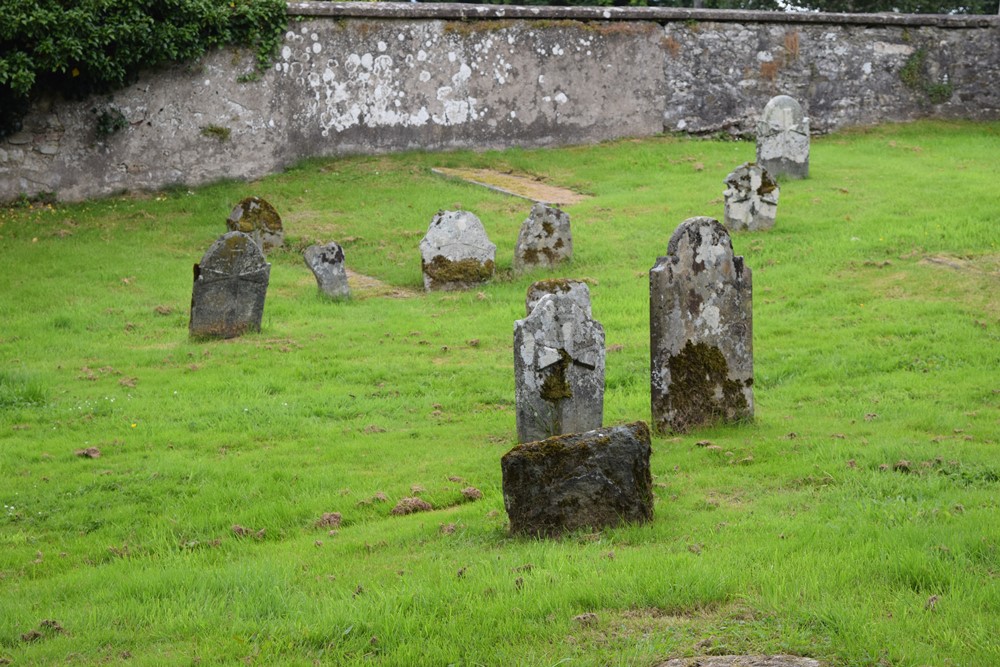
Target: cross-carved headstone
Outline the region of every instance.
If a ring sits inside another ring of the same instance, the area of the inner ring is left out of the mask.
[[[526,315],[530,315],[534,308],[543,297],[549,294],[565,294],[573,298],[584,311],[588,317],[592,316],[589,288],[585,282],[563,278],[536,281],[529,287],[526,293]]]
[[[265,253],[275,247],[280,247],[284,241],[284,231],[281,219],[274,207],[264,199],[255,196],[243,199],[231,212],[227,220],[227,228],[231,231],[239,231],[250,235]]]
[[[603,416],[605,338],[603,327],[589,316],[589,309],[583,308],[573,296],[565,293],[544,295],[525,319],[516,321],[514,328],[514,356],[516,419],[519,443],[539,440],[555,435],[585,431],[601,427]]]
[[[217,239],[206,252],[199,264],[195,264],[189,333],[194,337],[208,337],[229,338],[238,336],[247,331],[260,331],[266,293],[269,281],[270,264],[266,262],[262,251],[249,235],[237,231],[227,233]]]
[[[666,257],[660,257],[650,272],[651,398],[653,428],[660,432],[684,432],[692,428],[721,421],[730,422],[751,420],[753,416],[752,284],[750,268],[746,267],[741,256],[734,256],[730,236],[718,221],[707,217],[696,217],[683,221],[669,240]]]
[[[569,215],[559,209],[541,203],[537,203],[532,206],[529,216],[522,224],[514,251],[513,268],[517,274],[537,268],[552,268],[572,259],[572,239]]]
[[[770,229],[774,226],[779,194],[778,184],[773,180],[767,170],[757,164],[748,162],[737,168],[726,177],[725,183],[727,187],[723,193],[725,210],[724,223],[727,228],[734,231],[748,230],[755,231]]]
[[[779,179],[783,177],[798,179],[808,177],[810,140],[809,119],[804,115],[800,105],[796,100],[786,95],[780,95],[770,99],[757,123],[756,162],[768,171],[771,176]]]
[[[488,281],[494,274],[496,246],[489,239],[480,219],[469,211],[440,211],[433,217],[427,233],[420,243],[423,277],[425,290],[463,290]]]
[[[319,290],[324,294],[334,299],[346,299],[350,297],[350,292],[345,265],[345,256],[342,247],[334,241],[323,245],[311,245],[303,251],[303,257],[306,264],[314,274]]]

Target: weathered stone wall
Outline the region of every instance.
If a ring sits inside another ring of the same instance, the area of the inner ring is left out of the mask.
[[[173,184],[195,185],[224,178],[256,178],[309,156],[465,147],[539,146],[581,143],[670,131],[748,133],[768,98],[780,92],[800,99],[816,132],[849,125],[927,117],[1000,119],[1000,20],[996,17],[861,16],[632,8],[589,8],[306,2],[289,4],[290,24],[274,67],[256,80],[241,82],[252,69],[252,54],[233,50],[215,52],[197,63],[150,73],[128,89],[82,102],[39,100],[21,132],[0,141],[0,201],[52,192],[66,201]],[[121,111],[129,126],[108,136],[99,136],[97,119],[104,111]]]

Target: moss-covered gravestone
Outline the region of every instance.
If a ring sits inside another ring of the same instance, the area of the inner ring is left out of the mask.
[[[420,243],[424,289],[430,291],[464,290],[486,282],[494,276],[496,247],[490,240],[479,218],[468,211],[439,211],[432,219],[427,233]]]
[[[810,134],[809,119],[805,116],[799,103],[792,96],[780,95],[771,99],[765,107],[757,123],[756,152],[756,163],[767,170],[772,177],[777,178],[803,179],[808,177],[809,169]]]
[[[266,262],[260,248],[249,235],[237,231],[226,233],[212,244],[199,263],[194,265],[194,279],[189,330],[191,337],[233,338],[249,331],[260,331],[265,299],[269,281],[270,264]]]
[[[514,328],[514,356],[516,423],[519,443],[540,440],[555,435],[587,431],[601,426],[603,417],[605,338],[603,327],[590,316],[589,301],[582,307],[577,296],[562,292],[542,296],[526,319],[516,321]]]
[[[653,498],[650,465],[651,450],[649,429],[643,421],[632,424],[555,437],[517,446],[501,458],[503,497],[512,533],[536,536],[556,536],[566,531],[612,527],[625,523],[644,523],[653,519]]]
[[[229,231],[239,231],[250,235],[265,253],[275,247],[280,247],[284,241],[284,232],[281,219],[274,207],[264,199],[257,197],[249,197],[242,200],[231,212],[226,222]]]
[[[724,192],[724,224],[729,230],[736,231],[748,230],[755,231],[770,229],[774,226],[780,189],[765,168],[749,161],[737,168],[727,176],[724,182],[727,187]]]
[[[303,257],[306,264],[314,274],[320,292],[333,299],[350,299],[350,292],[345,264],[345,256],[342,247],[333,241],[324,245],[311,245],[303,251]]]
[[[523,222],[515,248],[512,267],[517,274],[539,268],[552,268],[572,259],[572,239],[569,215],[559,209],[537,202],[532,208],[528,218]]]
[[[752,286],[750,269],[745,266],[741,256],[734,256],[731,240],[726,230],[716,219],[696,216],[685,221],[676,229],[669,242],[666,257],[659,257],[650,272],[651,398],[653,428],[660,432],[684,432],[696,427],[721,421],[728,422],[751,420],[753,416]]]
[[[589,318],[592,314],[589,288],[586,282],[563,278],[552,279],[537,281],[530,286],[526,293],[526,315],[530,315],[534,308],[543,297],[549,294],[566,294],[573,298],[586,313]]]

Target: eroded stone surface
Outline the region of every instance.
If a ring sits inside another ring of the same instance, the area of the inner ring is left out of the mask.
[[[730,237],[719,221],[706,217],[695,217],[684,221],[673,234],[668,245],[667,256],[658,258],[650,274],[651,400],[654,429],[661,432],[680,432],[719,421],[743,421],[753,418],[752,286],[750,270],[739,256],[734,256]]]
[[[489,239],[480,219],[469,211],[440,211],[433,217],[427,233],[420,243],[423,277],[425,290],[463,290],[488,281],[494,275],[496,246]]]
[[[269,282],[270,265],[265,260],[262,250],[247,233],[233,231],[220,236],[209,248],[199,264],[194,264],[194,279],[189,330],[190,336],[229,338],[238,336],[247,331],[260,331],[266,293]]]
[[[284,232],[282,222],[279,215],[274,207],[264,199],[255,196],[243,199],[231,212],[226,222],[229,231],[239,231],[250,235],[265,253],[275,247],[280,247],[284,241]]]
[[[657,667],[822,667],[821,663],[814,659],[805,657],[786,655],[728,655],[726,656],[703,656],[684,658],[675,658],[659,664]]]
[[[592,317],[589,287],[586,282],[563,278],[538,281],[530,285],[526,293],[526,315],[530,315],[533,309],[544,296],[550,294],[565,294],[575,300],[588,317]]]
[[[532,208],[528,217],[522,224],[514,251],[513,268],[517,274],[539,268],[551,268],[571,260],[573,250],[569,215],[559,209],[537,202]]]
[[[647,522],[653,518],[653,500],[650,461],[651,450],[649,429],[643,421],[627,425],[550,438],[517,446],[501,458],[503,495],[512,533],[539,536],[553,536],[580,528],[597,529],[627,523]]]
[[[342,247],[334,241],[323,245],[313,245],[303,250],[303,257],[306,264],[314,274],[319,290],[326,295],[335,299],[345,299],[350,297],[350,291],[345,264],[345,256]]]
[[[776,178],[784,177],[796,179],[808,178],[810,138],[809,119],[805,116],[799,103],[792,96],[780,95],[771,99],[764,108],[757,125],[756,162]]]
[[[734,231],[748,230],[755,231],[770,229],[774,226],[779,195],[779,188],[777,183],[764,168],[754,163],[748,162],[735,169],[725,179],[726,188],[723,194],[725,205],[724,223],[727,228]]]
[[[605,358],[605,336],[603,327],[589,316],[589,306],[581,307],[578,296],[560,292],[543,296],[525,319],[516,321],[514,327],[514,353],[516,422],[519,443],[539,440],[560,434],[588,431],[602,426]]]

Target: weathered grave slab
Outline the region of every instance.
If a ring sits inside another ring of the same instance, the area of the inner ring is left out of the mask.
[[[334,241],[323,245],[311,245],[303,251],[303,257],[306,264],[313,273],[317,281],[318,289],[327,296],[334,299],[345,299],[350,298],[350,291],[345,264],[345,256],[342,247]]]
[[[514,328],[514,357],[516,422],[519,442],[535,441],[559,434],[587,431],[601,426],[603,417],[605,338],[603,327],[589,316],[589,306],[582,307],[575,296],[565,293],[544,295],[525,319],[516,321]]]
[[[794,179],[808,178],[810,140],[809,119],[805,116],[799,103],[792,96],[780,95],[770,99],[757,123],[756,156],[756,163],[766,169],[772,177],[779,179],[783,177]]]
[[[265,299],[269,281],[270,265],[265,260],[262,250],[248,234],[235,231],[222,235],[209,248],[199,264],[194,264],[194,278],[189,329],[190,336],[227,338],[236,337],[248,331],[260,331]]]
[[[654,429],[660,432],[684,432],[701,425],[749,420],[753,417],[752,287],[750,270],[739,256],[734,256],[729,234],[716,219],[696,216],[685,221],[676,229],[669,242],[666,257],[660,257],[650,272],[651,402]]]
[[[726,188],[723,194],[725,204],[724,225],[732,231],[759,231],[774,227],[780,190],[777,183],[764,168],[754,163],[748,162],[733,170],[725,179]]]
[[[727,655],[725,656],[703,656],[683,658],[675,658],[659,664],[657,667],[822,667],[822,663],[814,659],[805,657],[786,655]]]
[[[280,247],[284,241],[284,231],[281,219],[275,208],[268,202],[261,198],[254,196],[243,199],[234,207],[226,221],[227,227],[230,231],[239,231],[250,235],[265,253],[275,247]]]
[[[643,421],[627,425],[555,437],[517,446],[501,458],[503,495],[512,533],[536,536],[556,536],[564,532],[584,528],[598,529],[628,523],[649,522],[653,516],[653,498],[650,465],[651,450],[649,429]]]
[[[469,211],[440,211],[433,217],[427,233],[420,243],[423,277],[425,290],[463,290],[487,282],[494,275],[496,246],[489,239],[480,219]]]
[[[530,315],[534,308],[543,297],[549,294],[566,294],[575,300],[588,317],[592,317],[590,294],[588,285],[582,281],[563,278],[535,281],[526,291],[526,315]]]
[[[532,207],[528,218],[522,224],[514,251],[513,266],[515,273],[521,273],[539,268],[552,268],[572,260],[573,248],[569,215],[559,209],[536,202]]]

